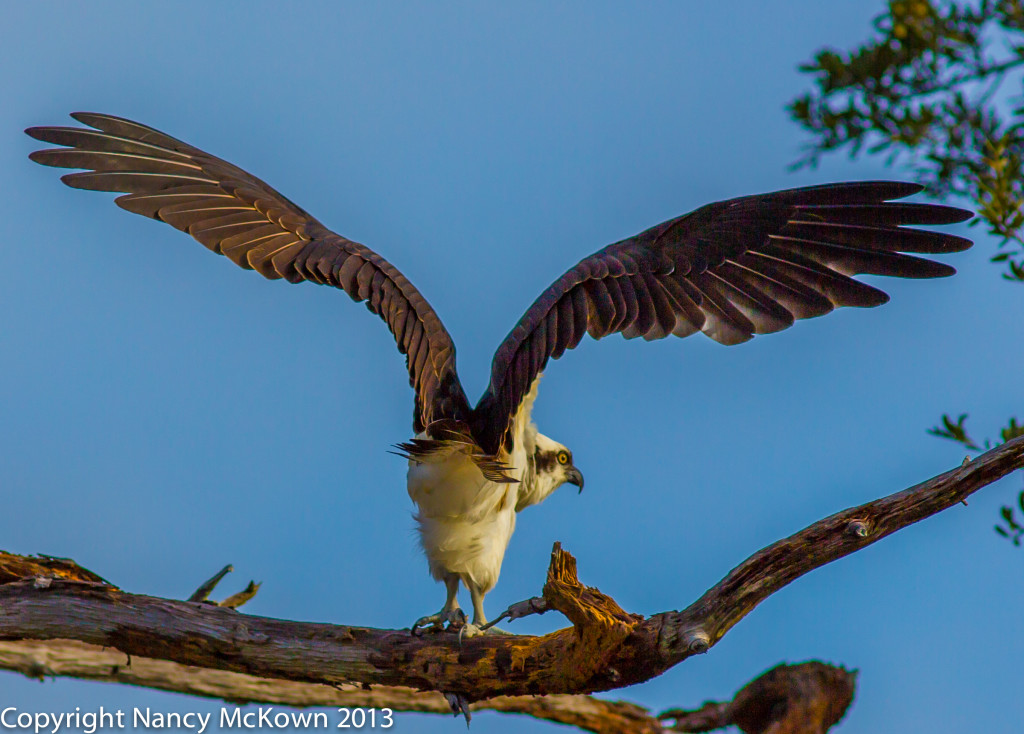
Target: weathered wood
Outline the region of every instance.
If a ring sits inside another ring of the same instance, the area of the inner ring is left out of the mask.
[[[824,734],[842,719],[853,700],[857,673],[843,668],[812,661],[795,665],[779,665],[745,685],[730,702],[707,702],[698,710],[672,710],[664,712],[657,717],[666,725],[666,730],[678,732],[705,732],[736,725],[744,734]]]
[[[394,711],[452,715],[449,706],[440,693],[416,691],[412,688],[347,684],[335,686],[256,677],[227,671],[188,666],[162,660],[133,656],[129,664],[125,653],[70,640],[23,641],[0,642],[0,670],[13,671],[32,678],[65,677],[137,686],[223,700],[239,705],[249,703],[306,707],[390,708]],[[662,734],[663,728],[647,710],[631,703],[600,700],[586,695],[555,695],[546,696],[499,696],[470,705],[472,712],[488,710],[519,714],[576,727],[597,734]]]
[[[265,677],[330,684],[357,682],[456,692],[474,701],[493,695],[516,695],[559,692],[563,674],[577,666],[589,671],[572,684],[579,689],[597,676],[613,687],[610,669],[594,670],[586,648],[571,627],[545,636],[490,636],[461,640],[450,632],[415,636],[404,630],[384,630],[335,625],[286,621],[248,615],[203,603],[185,602],[133,594],[102,584],[54,578],[43,584],[38,577],[0,585],[0,639],[71,639],[117,649],[129,654]],[[647,651],[656,651],[656,639],[648,638]],[[585,628],[581,639],[594,639],[595,634]]]
[[[607,701],[583,695],[500,696],[471,704],[471,710],[521,714],[599,734],[663,734],[668,731],[703,732],[737,724],[743,732],[762,732],[772,724],[788,726],[774,731],[798,733],[823,732],[839,721],[852,700],[856,673],[815,661],[796,665],[779,665],[743,687],[730,702],[709,702],[695,710],[668,710],[654,718],[645,708],[627,702]],[[122,652],[69,640],[0,642],[0,668],[34,678],[64,677],[137,686],[223,700],[240,706],[249,703],[306,707],[388,708],[394,711],[451,715],[448,703],[437,692],[422,692],[403,687],[311,684],[257,677],[220,670],[205,669],[137,656],[128,661]]]
[[[864,548],[901,529],[965,501],[971,494],[1024,466],[1024,440],[1023,436],[1007,442],[954,469],[907,489],[872,502],[837,513],[769,546],[750,557],[683,611],[654,615],[645,623],[661,626],[661,650],[671,665],[697,653],[703,652],[720,640],[731,628],[765,599],[806,573]]]
[[[458,693],[473,701],[503,695],[586,693],[617,688],[651,679],[688,657],[706,651],[757,604],[803,574],[860,549],[900,529],[958,503],[973,492],[1024,465],[1023,436],[985,453],[974,461],[907,490],[831,516],[753,555],[686,609],[643,618],[627,614],[605,596],[578,583],[572,558],[556,547],[544,592],[546,603],[567,615],[575,625],[543,636],[487,636],[461,640],[449,632],[413,636],[407,631],[285,621],[246,615],[220,607],[134,595],[100,583],[56,577],[44,584],[32,579],[0,584],[0,639],[70,639],[115,648],[129,654],[250,675],[308,683],[344,684],[352,682]]]
[[[101,583],[108,583],[99,576],[83,568],[72,560],[47,556],[22,556],[0,551],[0,585],[21,579],[38,576],[76,580]]]

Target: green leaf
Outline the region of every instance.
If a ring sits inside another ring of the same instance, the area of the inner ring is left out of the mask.
[[[964,422],[969,415],[965,413],[960,415],[955,423],[951,419],[948,414],[943,414],[942,419],[943,427],[937,426],[927,430],[929,434],[955,441],[972,450],[980,450],[980,447],[969,437],[964,426]]]

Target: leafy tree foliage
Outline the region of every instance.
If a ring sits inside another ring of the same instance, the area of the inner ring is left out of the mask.
[[[789,103],[790,116],[812,135],[795,167],[816,165],[825,154],[845,150],[850,156],[885,155],[889,163],[908,166],[934,197],[958,196],[971,202],[979,216],[971,225],[982,222],[1000,242],[992,260],[1004,266],[1003,278],[1022,284],[1024,278],[1024,0],[983,0],[976,2],[917,0],[890,0],[887,10],[873,19],[874,33],[863,44],[847,52],[827,48],[819,50],[812,60],[799,68],[814,78],[815,88]],[[957,442],[974,453],[991,447],[992,441],[976,442],[967,432],[964,413],[954,421],[948,414],[928,433]],[[996,531],[1019,546],[1024,542],[1024,494],[1017,499],[1018,510],[1004,505]],[[1013,417],[1000,432],[1001,442],[1024,434],[1024,427]]]
[[[980,3],[891,0],[887,11],[874,18],[874,36],[848,53],[827,48],[799,68],[814,77],[816,89],[796,98],[788,107],[793,118],[813,136],[797,166],[817,164],[823,154],[844,149],[853,157],[863,152],[887,155],[890,161],[909,165],[934,196],[958,195],[975,203],[980,219],[1001,242],[993,261],[1006,264],[1005,278],[1024,283],[1024,97],[1018,95],[1024,69],[1024,0],[984,0]]]
[[[961,414],[955,422],[945,413],[942,417],[942,425],[929,429],[927,433],[957,442],[972,452],[980,453],[993,447],[993,441],[986,439],[979,445],[968,433],[965,424],[968,414]],[[995,526],[995,532],[1011,540],[1018,547],[1024,542],[1024,490],[1018,494],[1017,504],[1022,514],[1018,522],[1015,508],[1005,505],[1000,508],[1001,523]],[[1011,417],[1007,426],[1000,430],[1000,439],[996,444],[1005,442],[1024,434],[1024,425],[1019,424],[1015,418]]]

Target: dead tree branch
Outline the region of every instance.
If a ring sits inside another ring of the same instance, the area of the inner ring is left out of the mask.
[[[329,686],[359,684],[456,693],[472,701],[511,696],[589,693],[617,688],[651,679],[692,655],[705,652],[760,602],[807,572],[856,551],[900,529],[961,502],[972,493],[1024,465],[1024,436],[983,454],[974,461],[904,491],[824,519],[750,557],[686,609],[644,617],[624,612],[611,598],[577,581],[574,559],[556,545],[542,599],[531,608],[560,610],[574,626],[542,636],[492,636],[461,640],[448,632],[415,636],[406,631],[285,621],[242,614],[229,608],[130,594],[52,559],[24,559],[26,568],[19,570],[9,556],[0,557],[0,640],[72,640],[122,651],[128,655],[259,678]]]
[[[188,666],[162,660],[133,656],[129,665],[125,653],[69,640],[23,641],[0,642],[0,669],[16,672],[35,679],[65,677],[149,688],[226,701],[238,705],[253,703],[299,707],[389,708],[394,711],[452,715],[449,705],[441,694],[399,687],[346,684],[336,686],[263,678],[228,671]],[[645,708],[625,702],[606,701],[583,695],[554,695],[546,696],[500,696],[470,705],[472,712],[488,710],[520,714],[576,727],[597,734],[662,734],[665,730]]]
[[[651,617],[649,621],[659,620],[663,631],[662,647],[673,664],[716,643],[731,628],[763,600],[806,573],[859,550],[901,529],[965,501],[974,492],[1024,466],[1024,436],[1003,444],[954,469],[910,488],[875,501],[834,514],[754,554],[682,612],[669,612]]]
[[[57,578],[105,584],[114,588],[111,584],[92,572],[85,569],[72,560],[45,556],[27,557],[0,551],[0,585],[31,577]]]
[[[853,698],[856,673],[815,661],[796,665],[779,665],[743,687],[731,702],[709,702],[696,710],[669,710],[656,717],[636,704],[601,700],[585,695],[501,696],[473,703],[470,710],[516,713],[575,727],[596,734],[665,734],[669,732],[703,732],[734,725],[749,733],[767,731],[769,726],[788,725],[773,732],[824,732],[841,719]],[[224,700],[237,705],[252,703],[306,707],[390,708],[394,711],[451,715],[448,703],[439,694],[398,687],[352,685],[332,686],[262,678],[220,670],[198,668],[160,660],[137,657],[128,662],[123,652],[68,640],[0,642],[0,669],[17,672],[31,678],[67,677],[136,686]]]
[[[813,661],[794,665],[779,665],[743,687],[730,702],[707,702],[698,710],[670,710],[658,715],[668,732],[706,732],[734,725],[746,734],[823,734],[842,719],[853,700],[857,672]]]

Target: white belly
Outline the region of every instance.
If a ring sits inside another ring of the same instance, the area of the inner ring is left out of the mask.
[[[450,574],[458,574],[464,583],[469,580],[486,594],[497,583],[504,554],[515,527],[515,512],[519,483],[496,483],[488,481],[465,453],[454,451],[445,456],[423,462],[410,461],[407,477],[407,486],[410,497],[418,506],[417,521],[421,544],[427,557],[432,575],[439,580]],[[513,476],[520,478],[522,470],[518,468]]]

